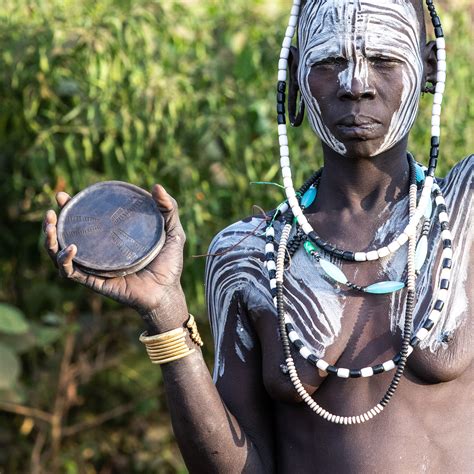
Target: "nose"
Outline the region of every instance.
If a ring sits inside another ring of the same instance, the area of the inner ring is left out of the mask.
[[[376,95],[376,91],[372,84],[369,83],[367,76],[363,77],[359,77],[358,75],[353,73],[354,74],[350,74],[347,80],[339,80],[339,88],[337,92],[337,97],[342,100],[350,100],[357,101],[363,99],[374,99]]]

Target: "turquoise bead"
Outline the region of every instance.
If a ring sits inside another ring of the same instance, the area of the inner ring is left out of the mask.
[[[425,178],[425,174],[421,166],[417,164],[415,165],[416,171],[416,181],[419,182],[424,182]]]
[[[312,186],[305,192],[301,200],[301,206],[303,206],[307,208],[313,203],[316,197],[317,193],[316,187]]]
[[[344,274],[338,267],[327,260],[323,259],[320,259],[319,262],[324,272],[332,279],[340,283],[345,284],[348,282],[347,278]]]
[[[426,235],[423,235],[419,240],[416,247],[415,254],[415,271],[419,271],[422,267],[426,259],[428,251],[428,240]]]
[[[311,241],[307,240],[304,244],[304,247],[307,253],[310,254],[312,253],[310,252],[317,252],[317,248]]]
[[[424,213],[424,217],[427,219],[429,219],[431,216],[433,207],[433,203],[431,199],[432,198],[430,198],[427,205]]]
[[[391,281],[383,281],[370,285],[363,290],[368,293],[377,294],[385,294],[394,292],[400,290],[406,286],[403,282]]]

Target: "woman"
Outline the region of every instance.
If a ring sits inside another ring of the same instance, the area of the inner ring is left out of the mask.
[[[472,319],[469,315],[473,274],[469,273],[472,214],[471,210],[472,158],[460,162],[445,179],[434,182],[429,176],[436,163],[439,123],[433,118],[432,160],[426,176],[407,154],[407,140],[425,84],[445,83],[436,59],[442,60],[443,41],[425,43],[422,4],[417,0],[351,1],[307,1],[301,13],[295,0],[279,64],[279,135],[283,178],[291,211],[272,213],[273,218],[251,218],[232,225],[216,236],[211,246],[206,275],[208,306],[216,348],[214,383],[199,351],[199,338],[190,321],[186,301],[180,283],[185,236],[179,220],[176,202],[157,184],[152,193],[165,218],[167,238],[162,252],[146,269],[123,278],[103,279],[87,275],[74,267],[75,246],[58,251],[55,213],[49,210],[45,219],[46,247],[63,275],[138,310],[148,329],[143,337],[153,361],[160,362],[175,434],[190,472],[400,472],[441,471],[448,466],[455,472],[467,472],[472,464]],[[290,60],[289,110],[295,110],[299,90],[312,127],[322,140],[325,168],[303,189],[301,201],[292,188],[283,105],[288,56]],[[299,49],[289,49],[297,17],[299,21]],[[412,318],[416,341],[403,325]],[[391,383],[395,371],[395,382],[403,375],[395,399],[388,405],[398,383]],[[451,212],[450,229],[446,222],[443,201]],[[417,192],[417,180],[419,188],[433,184],[432,193]],[[61,208],[70,197],[61,192],[57,198]],[[359,380],[340,380],[354,375]],[[428,212],[428,204],[439,208]],[[350,251],[367,248],[368,253]],[[285,249],[286,236],[292,243]],[[370,286],[387,280],[387,285]]]

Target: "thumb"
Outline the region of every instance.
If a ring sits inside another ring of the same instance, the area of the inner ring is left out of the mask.
[[[163,214],[166,236],[166,241],[171,240],[176,241],[183,245],[185,240],[185,235],[179,218],[178,205],[175,199],[167,193],[163,186],[155,184],[152,190],[152,195],[160,211]]]

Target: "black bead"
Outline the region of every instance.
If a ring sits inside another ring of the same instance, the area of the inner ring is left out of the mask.
[[[440,283],[440,288],[443,289],[449,289],[449,287],[450,283],[448,279],[442,279]]]
[[[277,113],[280,114],[284,114],[285,112],[285,105],[282,103],[277,103]]]
[[[277,87],[277,91],[280,92],[284,93],[286,90],[286,82],[284,81],[278,81]]]
[[[345,251],[343,255],[343,259],[349,261],[353,261],[355,260],[355,256],[354,252],[350,251]]]
[[[452,241],[450,239],[447,239],[443,240],[443,246],[444,250],[446,248],[452,248]]]
[[[433,136],[435,137],[431,137],[431,145],[432,147],[436,146],[439,147],[440,143],[440,138],[436,136],[437,137]]]
[[[332,245],[328,243],[325,243],[327,244],[323,247],[325,251],[331,254],[334,254],[336,250],[336,248]]]
[[[345,252],[344,251],[339,249],[335,249],[333,253],[334,256],[338,258],[343,258]]]
[[[277,289],[275,288],[271,288],[271,293],[272,297],[276,297],[277,295]]]
[[[376,375],[384,372],[384,369],[382,364],[378,364],[372,367],[374,375]]]
[[[441,26],[441,22],[438,16],[434,16],[432,19],[432,23],[434,27],[439,27]]]
[[[299,350],[303,347],[304,347],[304,345],[302,341],[298,339],[293,342],[293,343],[295,347]]]
[[[266,238],[266,242],[269,243],[274,242],[274,236],[267,236]]]
[[[440,213],[441,212],[447,212],[447,208],[445,204],[441,204],[437,206]]]
[[[271,260],[275,260],[275,253],[273,252],[268,252],[265,256],[267,261]],[[275,270],[272,270],[269,272],[270,278],[275,278],[271,276],[270,272],[272,272]]]
[[[431,148],[430,153],[430,157],[437,158],[439,155],[439,147],[437,146],[435,146]]]
[[[290,323],[286,323],[285,326],[288,333],[294,330],[294,328],[292,324]]]
[[[316,366],[317,363],[319,359],[313,354],[310,354],[307,359],[307,360],[315,366]]]
[[[277,95],[277,103],[285,104],[285,93],[283,92],[278,92]]]
[[[418,337],[414,336],[411,340],[410,343],[413,348],[417,347],[421,341],[420,340]]]
[[[441,225],[441,230],[449,230],[449,223],[445,221],[446,222],[442,222]]]
[[[427,171],[426,175],[434,178],[435,176],[435,167],[429,167]]]
[[[444,259],[442,264],[443,268],[452,268],[452,260],[448,258],[446,258]]]
[[[431,168],[435,169],[437,166],[437,160],[438,162],[437,158],[431,158],[429,161],[429,168]]]
[[[423,325],[423,328],[429,331],[433,328],[434,324],[434,321],[430,319],[427,319]]]
[[[313,231],[312,231],[308,234],[308,238],[314,243],[317,244],[316,241],[317,243],[318,238],[317,234]]]
[[[351,369],[350,372],[350,377],[353,378],[358,378],[362,376],[361,371],[362,370]]]
[[[328,365],[327,369],[326,367],[326,371],[329,375],[330,374],[336,375],[337,373],[337,369],[336,367],[332,365]]]
[[[435,303],[434,308],[435,310],[440,311],[443,309],[444,305],[444,301],[440,300],[437,300]]]
[[[436,38],[439,38],[444,36],[443,30],[441,26],[437,26],[439,27],[435,27],[435,34]]]
[[[392,359],[395,365],[398,365],[400,362],[401,358],[401,354],[399,353]]]
[[[277,118],[278,124],[286,124],[286,119],[284,114],[278,114]]]

